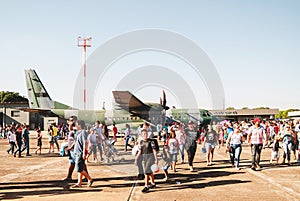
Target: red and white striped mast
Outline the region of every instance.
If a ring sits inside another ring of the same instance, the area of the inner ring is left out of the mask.
[[[82,63],[83,71],[83,75],[84,87],[83,87],[84,89],[83,94],[84,106],[84,110],[86,110],[86,47],[91,47],[91,41],[92,37],[86,38],[78,37],[78,47],[83,47]]]

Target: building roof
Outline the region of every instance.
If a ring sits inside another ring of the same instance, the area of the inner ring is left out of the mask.
[[[291,117],[300,117],[300,111],[295,111],[291,112],[288,112],[288,116]]]
[[[256,116],[271,115],[275,115],[279,113],[279,109],[236,109],[232,110],[208,110],[215,116]]]

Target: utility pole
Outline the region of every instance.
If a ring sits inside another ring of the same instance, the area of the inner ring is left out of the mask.
[[[83,77],[84,87],[83,87],[84,89],[83,94],[84,106],[84,110],[86,110],[86,47],[91,47],[91,41],[92,37],[86,38],[78,37],[78,47],[83,47],[82,63],[83,71]]]

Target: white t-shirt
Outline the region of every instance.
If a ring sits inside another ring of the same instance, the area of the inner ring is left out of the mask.
[[[178,153],[178,149],[179,145],[178,140],[175,138],[169,138],[166,143],[168,147],[169,151],[169,153],[173,154],[177,154]]]
[[[10,131],[8,131],[8,134],[9,142],[15,142],[15,135]]]
[[[185,141],[184,134],[181,130],[177,130],[175,131],[176,137],[177,141],[178,139],[179,145],[181,145],[185,143]]]
[[[241,134],[243,133],[232,133],[231,136],[230,144],[235,144],[233,145],[241,144],[242,141],[241,140],[243,135]]]

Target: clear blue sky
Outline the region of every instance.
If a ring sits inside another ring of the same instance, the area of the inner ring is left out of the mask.
[[[0,48],[0,90],[16,91],[27,97],[24,78],[24,69],[35,68],[52,98],[70,105],[74,104],[72,99],[75,81],[81,66],[81,50],[77,46],[77,36],[93,36],[92,47],[88,49],[88,55],[92,53],[96,48],[109,39],[122,33],[145,28],[159,28],[176,32],[189,38],[198,44],[208,55],[214,63],[223,83],[226,98],[225,107],[232,106],[236,108],[266,106],[283,109],[292,108],[300,108],[299,77],[300,73],[300,15],[300,1],[295,0],[279,1],[274,0],[256,1],[236,1],[232,0],[224,1],[175,1],[171,0],[159,1],[143,1],[139,0],[125,1],[53,1],[13,0],[7,1],[1,0],[0,5],[1,10],[0,17]],[[142,97],[144,93],[140,93],[139,98],[155,102],[159,97],[150,96]],[[110,102],[111,97],[103,97],[104,101]],[[204,100],[203,107],[210,107]],[[176,101],[170,100],[170,103],[176,105]]]

